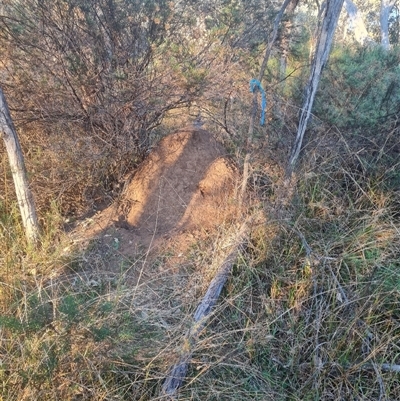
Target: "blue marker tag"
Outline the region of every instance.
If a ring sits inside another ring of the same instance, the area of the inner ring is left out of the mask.
[[[265,122],[265,112],[267,104],[267,102],[265,92],[261,85],[259,81],[255,79],[251,79],[250,82],[250,90],[253,94],[256,89],[257,88],[261,93],[262,98],[261,107],[261,112],[260,125],[263,126]]]

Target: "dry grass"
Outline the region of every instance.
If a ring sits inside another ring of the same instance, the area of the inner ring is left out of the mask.
[[[193,121],[200,110],[206,123],[205,128],[214,133],[240,166],[243,162],[251,99],[248,82],[259,68],[257,49],[225,44],[235,30],[234,26],[204,47],[195,36],[182,35],[193,47],[185,49],[159,46],[149,75],[132,75],[136,71],[126,64],[126,80],[111,81],[112,71],[102,77],[106,86],[91,82],[96,71],[89,63],[85,74],[76,72],[73,84],[81,98],[91,102],[92,115],[85,117],[71,92],[51,83],[38,65],[52,60],[45,51],[29,57],[22,49],[2,61],[11,73],[10,80],[3,79],[24,152],[43,230],[42,247],[34,250],[26,245],[4,148],[0,157],[0,401],[49,400],[83,401],[157,400],[168,369],[178,359],[192,316],[214,273],[214,262],[224,251],[223,245],[232,227],[228,224],[206,232],[189,246],[181,247],[173,243],[151,258],[146,249],[138,249],[128,258],[122,255],[113,241],[94,240],[84,248],[69,237],[64,227],[77,217],[108,205],[124,186],[126,174],[134,169],[156,139]],[[290,187],[283,178],[297,123],[300,100],[307,74],[308,50],[303,42],[302,55],[289,60],[291,75],[282,83],[276,73],[280,57],[271,60],[264,86],[268,97],[267,125],[255,128],[249,183],[248,213],[264,212],[264,221],[255,226],[241,248],[232,273],[211,316],[195,344],[188,375],[179,393],[179,400],[305,400],[400,400],[400,297],[399,128],[396,119],[397,101],[393,97],[393,114],[382,119],[365,114],[362,120],[371,122],[382,132],[368,132],[368,127],[340,132],[313,116],[301,164]],[[340,98],[364,100],[366,88],[371,88],[372,111],[379,106],[373,95],[378,88],[384,105],[386,87],[357,75],[361,90],[352,82],[355,75],[339,69],[337,75],[326,74],[325,89],[318,96],[316,110],[333,112],[342,127],[358,127],[357,115],[352,119]],[[73,37],[87,46],[85,37],[66,28],[68,42]],[[39,80],[37,89],[21,67],[20,62]],[[350,58],[348,72],[360,66]],[[395,79],[386,94],[396,94]],[[85,94],[102,93],[107,89],[107,94],[94,98]],[[2,44],[9,53],[15,47]],[[38,43],[48,43],[45,35]]]
[[[340,133],[329,133],[309,145],[293,193],[281,210],[274,210],[282,184],[284,151],[280,155],[274,147],[271,157],[255,153],[252,170],[252,195],[267,217],[264,223],[257,225],[244,245],[218,305],[196,344],[187,379],[179,394],[179,400],[339,400],[399,400],[399,373],[392,370],[399,365],[400,329],[399,222],[396,162],[388,147],[368,148]],[[128,260],[111,246],[95,241],[86,249],[76,251],[62,231],[62,217],[55,206],[41,216],[45,232],[42,250],[27,249],[15,205],[10,195],[1,199],[1,272],[0,359],[0,393],[3,400],[157,400],[168,367],[176,360],[192,315],[209,281],[211,263],[227,233],[223,227],[207,240],[193,243],[184,258],[178,258],[173,248],[167,249],[149,264],[144,249]]]

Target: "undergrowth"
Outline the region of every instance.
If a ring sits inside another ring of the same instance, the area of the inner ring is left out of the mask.
[[[42,231],[41,247],[34,249],[26,244],[5,153],[0,154],[0,401],[46,400],[157,400],[167,373],[182,351],[183,341],[197,306],[212,278],[211,266],[232,227],[221,226],[206,239],[194,241],[184,256],[172,246],[151,259],[144,248],[128,259],[118,251],[118,241],[93,240],[84,246],[69,234],[66,225],[92,207],[105,207],[122,189],[129,174],[145,156],[156,138],[187,124],[187,112],[201,111],[209,130],[216,133],[239,165],[243,158],[251,99],[247,77],[260,67],[241,47],[221,48],[230,28],[223,36],[215,30],[218,46],[210,55],[210,61],[196,64],[200,49],[188,54],[191,64],[180,63],[178,47],[171,47],[175,60],[170,69],[171,52],[161,50],[148,76],[137,68],[138,80],[129,75],[136,73],[129,63],[110,63],[108,73],[98,59],[103,81],[99,81],[88,60],[87,77],[75,73],[75,87],[88,104],[77,105],[71,93],[50,85],[37,102],[43,121],[18,128],[38,206]],[[280,64],[275,57],[266,71],[268,106],[266,127],[255,127],[248,203],[250,211],[263,212],[264,218],[255,225],[241,248],[230,277],[211,316],[194,346],[186,378],[179,392],[179,400],[400,400],[400,246],[399,201],[398,50],[391,52],[337,49],[328,65],[316,101],[315,114],[309,128],[302,162],[289,189],[285,184],[284,173],[297,121],[299,85],[290,78],[305,74],[299,60],[289,61],[289,74],[280,90],[271,71]],[[143,3],[155,15],[168,10]],[[70,13],[71,21],[85,13],[97,10]],[[45,54],[39,56],[45,61],[58,60]],[[31,96],[15,96],[14,104]],[[119,79],[108,86],[112,73]],[[78,30],[75,37],[78,44],[83,39]],[[41,112],[44,98],[48,113]],[[133,25],[125,16],[127,30]],[[47,116],[54,116],[45,129]],[[94,41],[101,38],[85,32]],[[140,14],[133,14],[141,25]],[[106,96],[94,96],[107,90]],[[158,88],[153,97],[147,95]],[[176,23],[184,20],[179,14]]]
[[[302,400],[399,399],[400,300],[398,193],[395,177],[395,158],[384,148],[356,152],[357,141],[337,132],[337,149],[309,149],[290,200],[280,213],[272,213],[279,187],[279,170],[258,158],[251,189],[262,200],[258,207],[269,213],[264,222],[254,227],[238,258],[218,304],[201,335],[191,359],[188,374],[178,398],[182,400]],[[171,280],[171,271],[159,269],[175,256],[173,248],[149,264],[144,253],[127,260],[111,246],[99,242],[78,251],[61,229],[61,218],[56,206],[43,218],[44,240],[41,250],[27,249],[15,204],[2,202],[1,207],[1,275],[0,355],[0,393],[3,400],[154,400],[159,398],[161,386],[169,367],[176,359],[193,312],[210,279],[204,276],[223,230],[212,240],[196,243],[188,250],[188,258]]]

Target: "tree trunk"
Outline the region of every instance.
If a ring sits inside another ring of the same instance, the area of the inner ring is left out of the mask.
[[[343,0],[331,0],[326,3],[322,24],[318,30],[318,41],[311,69],[310,76],[305,93],[305,100],[302,109],[296,139],[292,151],[287,172],[289,176],[292,174],[294,167],[300,153],[304,135],[311,112],[313,103],[320,79],[320,76],[324,66],[328,58],[335,31],[343,3]]]
[[[21,148],[9,111],[3,92],[0,87],[0,135],[3,137],[8,155],[19,207],[27,239],[30,244],[36,245],[39,240],[39,228],[37,216],[32,194],[29,188],[27,176]]]
[[[381,0],[380,20],[381,36],[381,44],[382,46],[385,50],[389,50],[390,46],[389,33],[389,17],[392,10],[396,1],[397,0]]]
[[[354,32],[355,38],[358,43],[362,45],[372,41],[372,40],[366,28],[363,20],[359,13],[356,5],[350,0],[345,0],[345,6],[349,17],[350,23]]]
[[[257,112],[257,89],[255,89],[253,93],[252,103],[252,107],[247,138],[246,145],[246,154],[244,162],[243,175],[239,197],[239,210],[240,210],[243,202],[249,176],[252,143],[253,143],[254,126]],[[270,37],[262,63],[259,73],[258,80],[261,85],[272,48],[277,38],[279,25],[282,19],[284,13],[288,5],[292,0],[285,0],[282,5],[280,10],[276,16],[274,22],[273,30]]]
[[[286,10],[286,14],[287,18],[282,24],[282,32],[280,40],[281,55],[280,60],[280,65],[279,78],[281,82],[282,80],[282,85],[285,85],[285,81],[287,64],[287,60],[290,48],[291,39],[293,27],[293,15],[296,8],[300,0],[291,0]]]

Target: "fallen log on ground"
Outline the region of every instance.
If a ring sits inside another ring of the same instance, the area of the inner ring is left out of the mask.
[[[252,224],[256,218],[255,216],[249,218],[243,223],[230,240],[227,247],[228,251],[222,256],[223,261],[217,264],[218,268],[214,277],[209,285],[208,289],[202,300],[198,306],[193,316],[193,321],[190,328],[185,335],[178,362],[173,365],[168,374],[162,387],[160,398],[164,400],[175,400],[178,389],[182,384],[186,376],[192,354],[200,334],[205,325],[210,314],[219,297],[223,287],[227,280],[237,257],[240,247],[244,242],[248,235]]]

